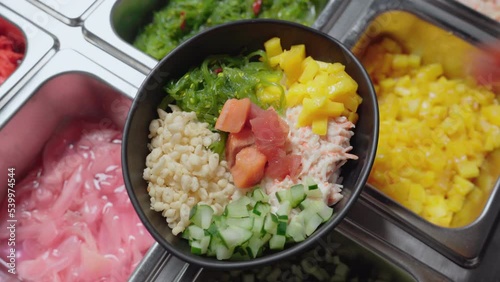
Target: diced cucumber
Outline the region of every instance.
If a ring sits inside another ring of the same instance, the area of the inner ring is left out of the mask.
[[[269,241],[269,245],[270,249],[275,250],[281,250],[283,249],[286,242],[286,237],[282,235],[280,235],[274,234]]]
[[[218,245],[223,244],[222,240],[219,235],[218,232],[216,236],[212,236],[208,249],[207,254],[212,254],[210,255],[215,256],[216,254],[216,250]]]
[[[223,229],[227,227],[227,225],[226,220],[227,222],[227,217],[225,216],[220,216],[216,215],[218,216],[213,216],[213,221],[217,228],[219,229]]]
[[[257,233],[262,233],[264,229],[264,226],[265,216],[257,216],[259,217],[254,217],[254,221],[253,225],[252,232]]]
[[[288,222],[288,215],[278,215],[278,221],[283,222]]]
[[[231,202],[226,206],[227,212],[226,216],[229,217],[238,218],[247,217],[249,216],[249,212],[246,204],[243,204],[247,201],[239,201],[244,198],[248,199],[248,197],[243,197],[233,202]]]
[[[187,227],[182,233],[181,237],[184,239],[185,239],[189,240],[190,238],[189,232]]]
[[[195,205],[192,209],[190,215],[190,221],[197,226],[201,227],[201,228],[205,229],[209,228],[210,225],[212,221],[212,218],[214,211],[211,206],[200,204],[199,205]]]
[[[277,222],[278,222],[276,215],[275,215],[271,213],[267,215],[264,222],[264,230],[269,233],[271,234],[275,234],[277,226]]]
[[[220,236],[223,241],[229,249],[233,249],[238,246],[241,245],[246,242],[250,239],[253,233],[249,230],[236,226],[227,225],[229,226],[225,229],[219,231]]]
[[[218,244],[215,249],[216,258],[219,260],[223,260],[231,258],[231,257],[233,254],[233,249],[227,247],[223,244]]]
[[[318,200],[313,203],[314,207],[314,209],[323,220],[323,222],[325,222],[330,219],[333,214],[334,209],[330,207],[321,200]]]
[[[279,202],[281,203],[285,201],[290,201],[291,199],[291,194],[289,189],[284,189],[276,192],[276,196]]]
[[[252,193],[252,197],[255,201],[260,202],[258,201],[267,203],[269,199],[269,197],[265,191],[261,188],[260,187],[255,189],[254,189]]]
[[[206,231],[212,236],[216,236],[218,233],[218,228],[215,222],[214,221]]]
[[[200,241],[191,241],[190,243],[191,249],[191,253],[199,255],[203,254],[202,250],[201,243]]]
[[[305,192],[304,187],[302,184],[298,184],[296,185],[295,185],[290,188],[291,200],[290,199],[291,207],[293,208],[297,207],[306,197],[306,193]]]
[[[317,188],[315,189],[308,189],[306,192],[307,196],[311,198],[321,198],[323,197],[323,193],[322,193],[321,189]]]
[[[285,221],[282,221],[278,222],[276,234],[279,235],[284,235],[282,236],[286,235],[287,226],[287,222],[286,221],[284,222]]]
[[[304,182],[306,187],[305,191],[308,197],[315,198],[322,198],[323,196],[323,194],[321,190],[318,186],[318,184],[311,178],[309,177],[304,180]]]
[[[312,205],[313,205],[315,200],[308,198],[304,199],[299,205],[299,208],[302,210],[304,210],[308,208]]]
[[[233,203],[244,206],[246,206],[252,203],[253,201],[250,197],[244,196],[241,197],[235,201],[231,202]]]
[[[272,235],[273,234],[267,233],[265,235],[261,237],[261,241],[263,242],[263,245],[269,241],[271,239]]]
[[[205,235],[205,230],[195,225],[191,225],[187,227],[187,230],[189,234],[189,239],[194,240],[201,240]]]
[[[312,177],[308,176],[307,175],[304,179],[304,185],[310,189],[311,190],[317,189],[318,188],[317,184]]]
[[[226,219],[226,224],[229,226],[237,226],[248,230],[252,230],[254,223],[254,219],[253,217],[239,218],[231,218],[231,217]]]
[[[318,227],[323,221],[323,219],[316,213],[312,213],[309,217],[305,217],[304,219],[305,223],[305,232],[307,236],[310,236]]]
[[[192,253],[197,254],[206,254],[211,240],[211,236],[205,236],[200,240],[194,240],[190,241],[191,251]]]
[[[271,208],[270,204],[261,202],[260,201],[255,204],[255,205],[252,212],[256,215],[259,216],[264,216],[268,213],[270,212]]]
[[[304,240],[305,240],[306,236],[304,228],[304,222],[302,218],[298,214],[291,219],[290,223],[287,228],[286,233],[287,236],[293,239],[294,242],[300,242]]]
[[[278,217],[279,220],[283,220],[288,221],[288,216],[290,213],[291,209],[291,205],[289,201],[285,201],[281,203],[276,213]]]
[[[248,242],[248,244],[246,248],[247,254],[252,258],[256,258],[258,254],[262,249],[262,247],[265,243],[260,238],[260,234],[258,233],[254,233]]]

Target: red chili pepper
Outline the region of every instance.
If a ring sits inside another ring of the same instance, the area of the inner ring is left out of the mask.
[[[224,70],[222,68],[218,68],[214,70],[215,74],[218,74]]]
[[[262,4],[262,0],[254,0],[253,4],[252,5],[253,11],[255,16],[256,16],[260,13]]]
[[[181,21],[180,28],[181,30],[185,30],[186,26],[186,15],[185,11],[181,11],[180,14]]]

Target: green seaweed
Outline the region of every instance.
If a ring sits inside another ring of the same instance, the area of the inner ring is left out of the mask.
[[[313,1],[305,0],[263,0],[260,8],[256,14],[253,7],[255,0],[206,0],[202,1],[192,0],[172,0],[162,9],[154,14],[152,22],[145,27],[136,38],[133,44],[142,51],[159,60],[181,43],[207,28],[232,21],[244,19],[261,18],[269,18],[278,19],[296,22],[305,25],[312,25],[317,16],[326,3],[326,0],[317,0]]]

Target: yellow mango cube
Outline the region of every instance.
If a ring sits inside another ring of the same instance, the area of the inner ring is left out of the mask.
[[[464,178],[474,178],[479,176],[479,168],[477,163],[473,161],[462,161],[457,163],[457,168],[460,176]]]
[[[319,70],[319,65],[313,58],[309,56],[303,61],[302,66],[302,73],[299,78],[298,81],[302,83],[305,83],[311,81],[315,77]]]
[[[256,91],[256,95],[259,100],[264,103],[270,104],[275,103],[280,101],[281,97],[284,93],[282,88],[279,86],[271,85],[259,89]]]
[[[345,70],[345,66],[342,64],[337,62],[335,63],[329,63],[321,61],[316,60],[317,64],[318,62],[319,68],[320,70],[325,72],[328,74],[332,74],[340,72]]]
[[[448,208],[445,199],[442,195],[429,195],[426,197],[426,201],[424,206],[424,210],[423,212],[425,216],[430,217],[438,218],[446,216],[448,212]]]
[[[444,71],[442,65],[440,64],[430,64],[420,69],[419,73],[416,75],[417,79],[423,81],[427,81],[427,82],[435,80],[440,76],[442,75]]]
[[[456,174],[453,178],[452,182],[452,186],[451,190],[461,195],[465,196],[474,188],[474,184],[468,180]]]
[[[318,118],[313,120],[312,123],[312,129],[313,133],[320,135],[326,135],[328,126],[328,118],[326,117],[322,117],[324,118]]]
[[[358,85],[356,81],[344,71],[331,75],[333,79],[334,84],[330,86],[329,87],[329,93],[336,92],[340,92],[353,93],[353,94],[357,91],[358,87]]]
[[[308,97],[307,92],[307,85],[298,83],[296,83],[291,85],[286,94],[286,101],[287,107],[293,107],[298,105],[302,103],[304,97]]]
[[[273,57],[282,53],[283,51],[281,44],[280,38],[278,37],[273,37],[265,42],[264,45],[265,50],[268,57],[269,58]]]
[[[457,194],[452,194],[446,199],[447,205],[449,210],[453,212],[457,212],[461,210],[463,206],[465,201],[465,197],[463,195]]]
[[[487,121],[494,125],[499,126],[500,126],[500,105],[492,105],[484,107],[481,110],[482,115],[486,118]]]
[[[408,57],[407,55],[399,54],[395,54],[392,60],[392,68],[395,69],[405,69],[408,67],[409,63]]]
[[[295,45],[291,47],[289,51],[284,51],[279,64],[283,70],[287,78],[287,85],[290,85],[297,81],[301,74],[301,68],[302,62],[305,58],[306,53],[304,43],[299,45]]]
[[[347,116],[349,121],[353,123],[354,124],[356,124],[359,118],[359,117],[358,113],[354,112],[350,112],[348,116]]]
[[[271,67],[275,67],[278,66],[281,61],[284,54],[285,53],[281,53],[279,54],[271,57],[267,57],[269,58],[268,61],[269,59],[269,64]]]
[[[325,97],[320,98],[303,98],[303,109],[299,115],[297,124],[299,127],[309,125],[316,119],[321,119],[325,117],[335,117],[339,116],[344,110],[344,104],[331,101]]]

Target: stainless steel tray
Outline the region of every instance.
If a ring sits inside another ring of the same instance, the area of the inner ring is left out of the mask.
[[[2,108],[12,97],[23,83],[25,83],[36,69],[54,53],[54,48],[56,43],[54,38],[37,26],[18,15],[5,6],[0,3],[0,17],[7,21],[12,25],[18,28],[20,32],[24,34],[26,45],[26,51],[22,62],[16,70],[0,86],[0,108]],[[35,41],[37,45],[33,45]]]
[[[318,245],[326,251],[332,254],[343,253],[356,258],[364,263],[362,266],[357,266],[360,273],[368,274],[373,267],[382,272],[393,281],[452,281],[421,263],[410,256],[385,243],[373,235],[365,231],[362,227],[347,219],[340,224],[333,233],[321,239]],[[183,262],[173,257],[167,255],[163,252],[155,247],[146,256],[143,264],[138,267],[138,269],[131,278],[130,281],[220,281],[221,275],[228,275],[228,273],[203,269]],[[314,264],[318,263],[315,257],[310,263]],[[303,277],[305,282],[307,278]]]
[[[16,180],[20,180],[31,167],[33,162],[38,159],[45,143],[61,124],[69,118],[87,118],[98,119],[104,125],[108,123],[123,127],[131,100],[137,91],[135,87],[73,50],[65,49],[57,52],[17,93],[13,98],[10,105],[18,105],[13,116],[0,131],[1,137],[0,142],[1,146],[0,153],[0,169],[6,172],[8,168],[16,168]],[[8,265],[3,256],[0,260],[0,280],[7,281],[18,280],[17,276],[7,273]],[[0,203],[3,203],[6,196],[7,187],[2,185],[0,193]],[[7,217],[7,209],[2,209],[0,216],[4,221]],[[6,244],[1,246],[2,250],[8,247]],[[35,134],[37,138],[31,138],[30,134]],[[49,108],[51,113],[46,113]]]
[[[137,33],[139,28],[143,26],[151,16],[152,12],[165,4],[165,2],[157,0],[147,0],[143,1],[135,0],[125,0],[119,1],[109,0],[105,0],[88,19],[84,22],[84,29],[89,39],[99,46],[113,54],[133,67],[146,74],[158,63],[158,61],[137,49],[131,44]],[[340,13],[347,2],[329,0],[322,12],[318,17],[313,27],[320,28],[326,23],[333,13]]]
[[[30,0],[30,2],[39,7],[48,13],[57,18],[63,22],[69,25],[75,26],[81,24],[84,18],[86,13],[89,12],[89,8],[98,0],[81,0],[77,1],[65,0]]]
[[[101,93],[89,93],[84,95],[116,95],[128,101],[134,97],[146,74],[156,65],[157,61],[137,50],[120,33],[119,29],[132,30],[140,23],[134,22],[124,27],[117,27],[116,22],[134,21],[126,14],[132,10],[137,13],[139,19],[158,5],[159,1],[151,0],[140,1],[130,0],[91,0],[72,3],[68,0],[0,0],[0,15],[18,26],[26,35],[28,47],[25,60],[12,76],[0,88],[0,136],[15,124],[24,107],[36,102],[40,90],[46,83],[58,80],[65,81],[70,74],[87,81],[98,82],[104,87]],[[500,197],[498,182],[481,216],[476,221],[461,229],[449,229],[433,226],[386,197],[368,185],[360,198],[336,233],[347,238],[346,243],[357,246],[376,257],[376,261],[412,277],[415,281],[496,281],[500,275],[500,270],[496,265],[500,248],[499,206],[492,203]],[[356,51],[360,42],[368,35],[375,37],[377,32],[367,33],[367,29],[371,23],[385,20],[378,17],[389,11],[404,11],[436,26],[453,36],[474,44],[500,38],[500,27],[497,22],[469,10],[451,0],[397,0],[393,1],[375,0],[330,0],[314,26],[340,40]],[[192,281],[204,276],[198,267],[186,263],[168,254],[158,244],[154,244],[131,277],[130,281]],[[0,163],[0,171],[11,165],[21,168],[27,165],[12,155],[13,144],[6,144],[0,152],[0,160],[10,160]],[[0,279],[9,280],[14,277],[0,275]]]
[[[465,75],[460,71],[464,69],[463,61],[454,58],[464,58],[466,52],[473,48],[473,44],[478,44],[490,42],[500,37],[500,25],[492,21],[478,22],[477,18],[465,13],[465,7],[457,5],[451,1],[379,1],[375,0],[367,3],[365,13],[360,9],[352,28],[342,30],[336,25],[328,31],[333,36],[339,37],[344,42],[360,57],[369,44],[381,35],[388,36],[403,44],[410,51],[415,51],[421,54],[424,60],[442,63],[446,74],[451,77],[461,77]],[[490,234],[496,218],[500,210],[500,206],[493,204],[500,200],[500,180],[491,190],[488,200],[475,220],[463,227],[451,228],[439,227],[423,219],[381,193],[369,184],[362,197],[372,204],[386,216],[430,246],[464,267],[475,267],[479,262],[481,253]]]

